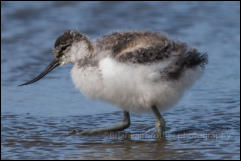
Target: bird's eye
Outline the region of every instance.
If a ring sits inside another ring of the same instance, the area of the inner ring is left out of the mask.
[[[66,49],[69,45],[68,45],[61,47],[61,49],[62,51]]]

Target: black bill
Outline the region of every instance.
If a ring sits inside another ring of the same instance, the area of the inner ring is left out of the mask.
[[[20,85],[18,86],[21,86],[31,84],[39,80],[44,77],[44,76],[55,68],[60,65],[59,60],[58,59],[54,59],[43,72],[33,79],[27,82]]]

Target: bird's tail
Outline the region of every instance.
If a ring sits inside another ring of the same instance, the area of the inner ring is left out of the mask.
[[[186,52],[183,60],[184,60],[183,62],[185,67],[190,68],[194,67],[200,65],[198,66],[204,67],[208,62],[208,55],[206,53],[202,54],[200,53],[195,49],[190,49],[190,50]]]
[[[187,51],[186,50],[185,54],[179,57],[178,58],[175,62],[167,66],[164,70],[165,73],[167,74],[168,78],[174,79],[178,79],[185,68],[194,68],[198,66],[202,67],[203,69],[208,62],[208,56],[206,53],[204,54],[199,53],[196,49],[191,49]]]

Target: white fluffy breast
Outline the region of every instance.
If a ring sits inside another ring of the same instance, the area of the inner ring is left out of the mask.
[[[103,59],[99,63],[99,68],[89,67],[82,68],[74,67],[71,72],[73,81],[76,87],[85,95],[91,98],[99,99],[108,102],[121,108],[128,111],[135,112],[141,112],[148,111],[152,105],[156,105],[160,110],[164,110],[170,107],[178,101],[184,93],[185,89],[192,85],[195,80],[201,75],[201,70],[197,69],[189,69],[184,72],[179,80],[173,81],[169,81],[161,79],[160,71],[170,63],[167,61],[154,64],[150,65],[128,64],[120,63],[111,58],[108,57]]]
[[[74,65],[74,66],[72,69],[71,74],[72,80],[76,88],[80,90],[85,96],[95,99],[99,99],[99,98],[103,93],[103,84],[101,78],[101,74],[98,68],[96,67],[84,67],[80,68],[78,65]]]
[[[161,79],[160,71],[169,64],[171,60],[150,65],[128,64],[120,63],[110,58],[105,58],[100,62],[99,66],[101,70],[102,74],[104,90],[101,99],[109,102],[128,111],[137,112],[148,111],[152,105],[156,105],[160,110],[164,110],[170,107],[178,101],[183,94],[185,89],[193,84],[197,77],[200,73],[192,70],[188,70],[183,73],[183,77],[179,80],[175,81],[165,81]]]

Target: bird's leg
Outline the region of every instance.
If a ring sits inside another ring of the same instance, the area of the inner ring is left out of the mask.
[[[125,111],[124,112],[124,118],[122,122],[118,123],[108,127],[99,128],[95,129],[88,129],[80,132],[79,134],[82,135],[90,135],[102,133],[109,132],[121,131],[129,127],[130,125],[130,117],[129,112]]]
[[[163,137],[165,136],[164,132],[165,134],[165,121],[161,114],[160,113],[157,107],[155,106],[153,106],[151,107],[154,114],[155,114],[156,120],[156,128],[155,126],[156,130],[156,136],[159,137]]]

